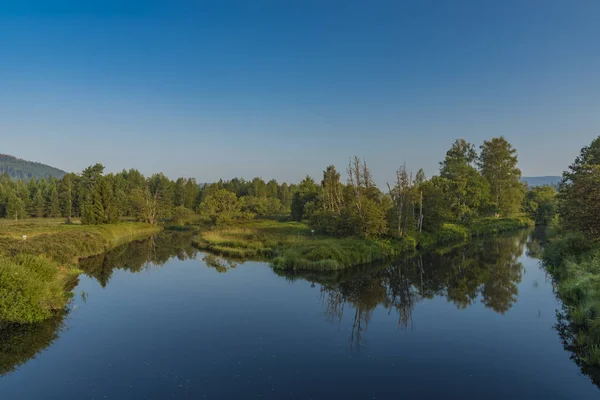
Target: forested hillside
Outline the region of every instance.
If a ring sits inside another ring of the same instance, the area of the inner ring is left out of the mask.
[[[557,187],[561,180],[561,176],[541,176],[537,177],[522,177],[522,181],[526,183],[529,187],[544,186],[553,186]]]
[[[40,163],[23,160],[10,155],[0,154],[0,174],[6,173],[11,179],[28,180],[32,178],[38,179],[43,178],[62,178],[66,173],[65,171]]]

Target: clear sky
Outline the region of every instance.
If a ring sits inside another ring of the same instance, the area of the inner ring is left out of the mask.
[[[99,161],[111,172],[134,167],[146,174],[162,171],[171,177],[186,176],[208,181],[236,176],[295,181],[308,173],[317,178],[330,163],[343,170],[353,153],[367,158],[378,183],[393,179],[394,172],[404,161],[412,171],[422,166],[430,177],[450,145],[459,136],[480,145],[484,139],[504,135],[518,150],[524,175],[559,175],[583,146],[600,134],[600,0],[352,1],[167,1],[0,1],[0,152],[74,171]]]

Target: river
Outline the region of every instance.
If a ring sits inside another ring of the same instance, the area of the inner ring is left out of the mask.
[[[169,233],[126,245],[80,263],[83,270],[69,311],[43,324],[0,332],[0,399],[42,399],[193,398],[232,399],[249,398],[344,399],[451,398],[474,399],[598,399],[600,391],[572,360],[557,331],[557,311],[562,310],[549,278],[535,257],[539,244],[527,231],[511,235],[474,242],[466,246],[429,253],[385,265],[364,267],[324,274],[312,273],[283,274],[274,271],[264,262],[235,263],[195,251],[190,244],[190,235]]]

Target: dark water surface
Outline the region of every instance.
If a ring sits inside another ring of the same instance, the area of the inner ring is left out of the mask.
[[[600,391],[569,357],[555,328],[560,304],[553,293],[551,281],[533,256],[538,244],[524,233],[476,243],[442,254],[428,254],[394,264],[323,274],[278,275],[266,263],[248,262],[238,265],[193,251],[189,235],[167,235],[121,247],[102,256],[86,260],[71,310],[65,315],[33,328],[5,330],[0,337],[0,399],[42,399],[193,398],[234,399],[242,398],[351,399],[449,398],[466,399],[590,399],[600,397]]]

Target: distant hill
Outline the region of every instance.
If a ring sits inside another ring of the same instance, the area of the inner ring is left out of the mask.
[[[529,187],[542,186],[547,185],[556,187],[563,177],[558,176],[541,176],[539,177],[522,177],[522,181],[527,183]]]
[[[0,154],[0,174],[7,173],[12,179],[21,180],[28,180],[32,178],[38,179],[51,177],[62,178],[66,173],[65,171],[40,163],[23,160],[10,155]]]

